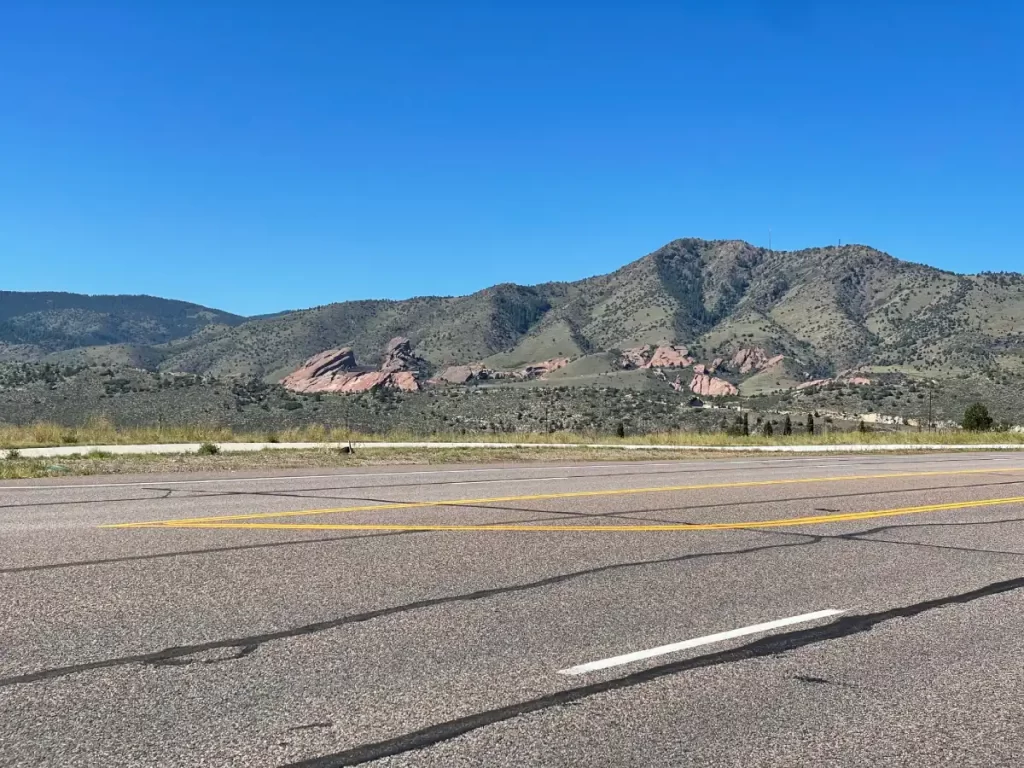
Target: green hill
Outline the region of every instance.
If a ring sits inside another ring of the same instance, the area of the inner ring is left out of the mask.
[[[79,348],[123,344],[139,346],[157,345],[190,335],[210,324],[236,325],[245,319],[238,316],[190,303],[147,296],[95,296],[56,292],[36,293],[0,291],[0,359],[36,359],[50,353]]]
[[[687,344],[703,358],[726,355],[742,347],[758,346],[800,361],[809,370],[826,374],[861,365],[883,365],[911,371],[950,374],[984,371],[1024,372],[1024,277],[1017,274],[958,275],[922,265],[904,262],[869,247],[854,245],[775,253],[737,241],[678,240],[611,274],[570,285],[571,300],[548,313],[516,346],[526,347],[568,323],[579,346],[591,351],[667,341]]]
[[[576,358],[640,345],[670,342],[686,344],[700,360],[729,356],[739,348],[757,346],[789,358],[786,369],[755,383],[753,390],[769,390],[811,374],[825,376],[858,366],[928,376],[984,375],[996,379],[1024,375],[1024,277],[1017,274],[959,275],[899,260],[867,246],[854,245],[773,252],[741,241],[677,240],[611,273],[574,282],[532,286],[498,285],[467,296],[351,301],[247,320],[189,304],[145,297],[75,297],[69,294],[0,294],[0,359],[29,359],[47,354],[59,361],[133,364],[169,371],[278,378],[323,349],[351,345],[361,363],[375,364],[390,337],[409,336],[417,353],[434,366],[486,360],[490,365],[512,367],[560,355]]]
[[[388,340],[399,335],[410,337],[418,353],[435,365],[479,360],[514,344],[564,296],[564,288],[556,285],[533,287],[499,285],[465,297],[425,297],[399,301],[376,300],[344,302],[248,322],[205,339],[191,338],[168,344],[161,369],[229,375],[283,376],[312,355],[332,347],[351,346],[360,362],[371,363],[378,361]]]

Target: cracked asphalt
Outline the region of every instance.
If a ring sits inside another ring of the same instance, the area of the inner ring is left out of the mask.
[[[730,459],[675,462],[376,468],[304,476],[186,475],[0,483],[0,766],[1018,766],[1024,758],[1024,454],[966,454]],[[567,667],[826,609],[844,613],[573,676],[558,673]],[[485,530],[494,525],[544,527],[540,530]]]

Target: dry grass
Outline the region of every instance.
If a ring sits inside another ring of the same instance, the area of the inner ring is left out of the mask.
[[[624,461],[665,460],[665,451],[623,451],[592,448],[560,450],[555,458],[549,450],[542,448],[486,449],[482,448],[400,449],[383,448],[347,454],[335,449],[322,448],[310,450],[277,449],[240,453],[222,453],[214,455],[184,454],[119,455],[93,454],[53,459],[0,459],[0,479],[24,479],[67,476],[120,474],[166,474],[184,472],[206,472],[314,468],[335,468],[408,464],[508,463],[557,460],[562,461]],[[707,454],[682,450],[670,453],[671,458],[711,457]]]
[[[555,452],[545,447],[510,447],[506,449],[488,449],[484,447],[442,447],[427,449],[412,447],[385,447],[356,451],[353,455],[327,445],[308,450],[271,449],[253,452],[206,454],[163,454],[119,455],[97,451],[50,459],[21,458],[17,451],[0,453],[0,480],[87,475],[136,474],[169,474],[181,472],[215,472],[256,470],[360,467],[405,464],[471,464],[537,462],[608,462],[659,461],[685,459],[721,459],[723,454],[688,449],[687,445],[744,445],[744,438],[736,437],[719,440],[683,440],[673,443],[663,437],[659,444],[680,444],[678,451],[652,450],[621,451],[610,444],[606,447],[566,447]],[[998,441],[1009,436],[1004,432],[955,436],[975,438],[975,442]],[[737,451],[728,457],[766,457],[763,453]],[[768,442],[763,438],[750,437],[745,442],[753,447]],[[560,435],[544,435],[552,445],[566,441],[555,439]],[[885,442],[868,433],[862,442]],[[970,450],[971,441],[952,442],[945,444],[963,444],[966,450]],[[921,440],[904,439],[900,444],[910,445]],[[818,435],[815,443],[826,443],[826,437]],[[594,439],[587,436],[571,435],[575,439]],[[849,444],[836,440],[827,440],[831,444]],[[1015,443],[1021,443],[1020,435],[1013,435]],[[795,444],[806,440],[792,439]],[[903,433],[913,437],[917,433]]]
[[[731,436],[724,433],[668,432],[617,438],[606,434],[559,432],[553,433],[480,433],[468,434],[444,433],[425,435],[402,432],[370,435],[319,426],[298,427],[274,432],[236,432],[226,428],[202,426],[163,426],[120,428],[105,420],[96,419],[80,427],[66,427],[51,423],[40,423],[27,426],[0,425],[0,448],[18,448],[72,445],[97,445],[226,442],[302,442],[325,443],[349,441],[370,442],[376,441],[399,442],[424,441],[449,442],[505,442],[558,444],[575,443],[716,446],[913,444],[969,445],[983,443],[1005,443],[1024,444],[1024,434],[1008,432],[925,431],[831,432],[810,436],[802,433],[786,437],[778,435],[768,438],[759,435]]]

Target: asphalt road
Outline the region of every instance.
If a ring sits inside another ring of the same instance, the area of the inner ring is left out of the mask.
[[[1020,766],[1024,755],[1024,454],[1007,453],[712,460],[647,463],[371,469],[275,477],[195,476],[0,483],[0,766],[137,766]]]

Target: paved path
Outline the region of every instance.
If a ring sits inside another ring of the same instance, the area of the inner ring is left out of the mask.
[[[745,459],[615,464],[363,469],[330,473],[52,480],[0,483],[0,764],[26,766],[682,766],[1009,766],[1024,764],[1024,457],[1017,453]]]
[[[773,453],[794,454],[911,452],[1024,451],[1024,443],[976,444],[928,444],[792,445],[743,446],[673,445],[646,444],[487,442],[384,442],[316,443],[310,442],[264,443],[223,442],[216,444],[221,452],[253,452],[267,450],[309,450],[313,449],[351,447],[356,450],[391,449],[448,449],[459,448],[506,449],[513,448],[550,449],[556,453],[560,449],[604,449],[628,451],[645,451],[731,453]],[[168,443],[136,445],[74,445],[15,449],[22,458],[53,458],[83,455],[95,451],[120,455],[145,454],[182,454],[197,453],[202,443]]]

